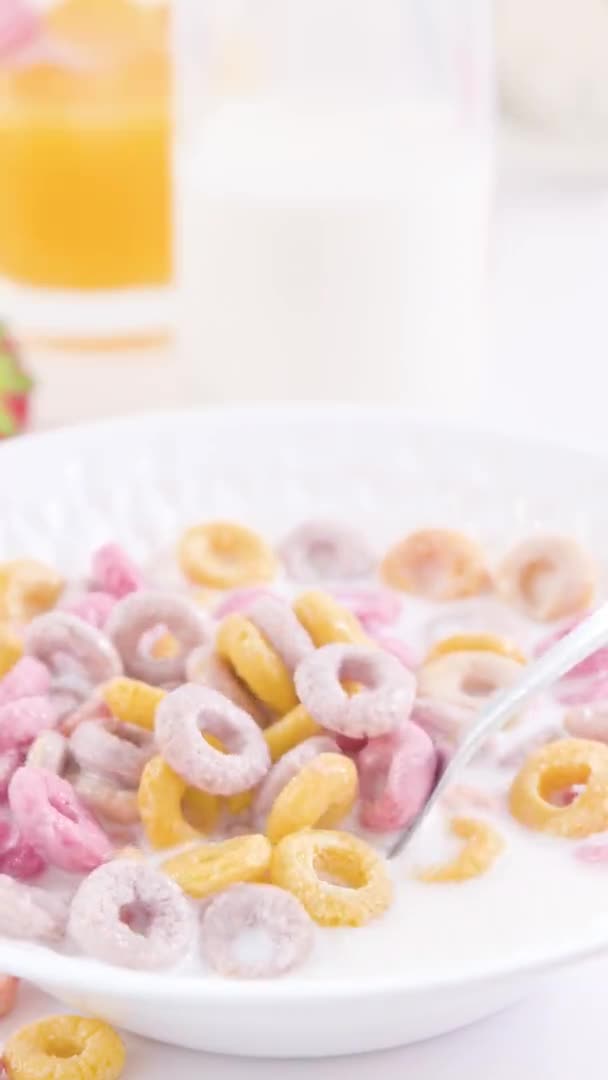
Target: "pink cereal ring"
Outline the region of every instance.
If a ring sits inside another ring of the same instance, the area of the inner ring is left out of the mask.
[[[196,920],[193,908],[175,882],[154,867],[136,860],[119,859],[98,867],[82,882],[73,899],[70,912],[68,930],[70,936],[86,954],[107,962],[130,968],[150,970],[166,969],[177,963],[194,945],[196,934]]]
[[[116,599],[120,599],[144,587],[144,577],[140,570],[120,545],[113,543],[109,543],[102,546],[93,554],[91,571],[92,583],[95,589],[111,595]]]
[[[387,832],[406,827],[424,806],[433,788],[437,773],[438,757],[430,737],[416,724],[408,722],[390,734],[371,740],[358,756],[357,765],[359,773],[361,802],[360,807],[360,821],[365,828],[379,832]]]
[[[351,611],[369,633],[391,625],[398,621],[402,611],[403,603],[402,599],[398,594],[387,589],[378,588],[374,589],[353,588],[333,590],[333,594],[337,600]]]
[[[8,937],[47,942],[58,942],[64,937],[68,914],[69,906],[65,898],[49,892],[44,889],[27,885],[3,874],[0,878],[0,933]]]
[[[314,645],[309,635],[299,621],[289,604],[278,598],[266,597],[257,600],[247,612],[247,618],[255,625],[282,660],[288,671],[292,674],[304,658],[314,652]]]
[[[92,773],[78,772],[72,779],[74,790],[86,807],[98,818],[104,822],[125,826],[135,825],[139,822],[140,818],[136,791],[126,788],[121,788],[110,780]]]
[[[247,979],[279,977],[302,964],[312,950],[314,939],[314,924],[300,902],[289,892],[270,884],[238,884],[213,898],[204,911],[201,926],[201,946],[204,957],[213,969],[221,975]],[[239,956],[238,947],[240,935],[252,930],[262,932],[268,939],[267,955],[259,960],[249,960]]]
[[[579,738],[583,738],[608,743],[608,699],[593,706],[584,705],[569,709],[564,716],[564,727],[569,734]]]
[[[309,762],[322,753],[338,753],[337,743],[328,736],[319,735],[308,738],[283,755],[272,767],[262,782],[254,798],[251,813],[253,825],[258,832],[265,833],[266,819],[275,801],[283,789],[300,771]]]
[[[23,656],[14,666],[0,681],[0,706],[23,697],[42,696],[50,690],[51,678],[48,669],[41,661],[29,656]]]
[[[437,748],[441,750],[445,757],[449,757],[474,720],[476,714],[474,709],[439,700],[424,698],[417,698],[410,718],[429,735]]]
[[[56,714],[49,698],[41,697],[25,697],[8,703],[0,707],[0,752],[15,748],[25,750],[41,732],[53,727],[56,722]]]
[[[231,795],[253,788],[268,771],[270,764],[269,751],[259,727],[250,716],[219,693],[209,688],[191,684],[187,684],[166,695],[156,710],[155,730],[158,747],[168,764],[189,784],[215,795]],[[200,735],[207,732],[219,739],[227,752],[223,753],[215,749]]]
[[[186,678],[188,682],[204,685],[216,690],[250,715],[262,727],[267,726],[271,718],[269,711],[258,701],[225,661],[220,658],[207,646],[200,646],[189,654],[186,663]]]
[[[148,733],[142,729],[114,721],[100,722],[93,720],[86,720],[79,724],[71,735],[69,743],[71,755],[81,769],[99,774],[116,782],[121,785],[136,787],[139,783],[144,767],[154,752],[153,743]]]
[[[117,603],[111,614],[106,628],[121,656],[128,675],[154,685],[178,683],[183,680],[186,658],[195,647],[209,643],[211,635],[209,622],[187,598],[162,592],[140,591],[129,595]],[[141,648],[142,639],[161,624],[176,639],[180,650],[174,657],[158,658],[145,654]]]
[[[583,705],[608,699],[608,646],[599,649],[574,667],[560,680],[555,688],[555,694],[562,704]],[[534,656],[541,656],[580,623],[580,617],[575,617],[562,624],[560,628],[541,641],[535,650]]]
[[[0,874],[5,874],[16,879],[25,881],[40,875],[46,868],[46,863],[36,850],[21,837],[15,823],[3,818],[0,822]]]
[[[561,536],[545,535],[532,537],[519,543],[510,551],[497,571],[495,582],[498,591],[504,599],[512,603],[529,617],[541,621],[563,618],[580,612],[588,607],[593,598],[596,574],[593,564],[581,547],[571,538]]]
[[[123,673],[120,658],[112,643],[101,631],[97,630],[76,616],[66,612],[54,611],[36,617],[25,630],[25,649],[27,653],[46,664],[54,676],[63,677],[66,672],[66,660],[71,661],[72,673],[80,671],[82,682],[96,685]]]
[[[0,755],[0,803],[6,803],[8,795],[8,789],[12,776],[16,770],[22,763],[22,753],[16,748],[3,751]]]
[[[383,650],[396,657],[404,666],[410,670],[415,670],[420,664],[420,656],[412,647],[400,638],[383,633],[373,632],[371,636],[376,644]]]
[[[373,552],[364,536],[357,530],[341,523],[326,521],[309,521],[298,526],[287,535],[280,546],[280,556],[289,577],[298,582],[341,581],[364,577],[373,570],[376,560]]]
[[[63,716],[60,722],[60,730],[64,735],[69,737],[79,724],[87,720],[96,720],[100,722],[104,722],[110,720],[112,716],[111,712],[109,708],[97,693],[94,694],[71,711]]]
[[[50,730],[40,733],[32,744],[27,753],[26,764],[45,769],[57,775],[63,775],[68,765],[70,756],[69,743],[66,737],[56,730]]]
[[[20,982],[18,978],[8,975],[0,975],[0,1018],[3,1018],[12,1013],[16,1005]]]
[[[595,839],[576,848],[574,853],[576,858],[580,861],[590,864],[608,864],[608,837],[604,836]]]
[[[213,609],[213,616],[219,620],[230,614],[237,613],[248,613],[254,603],[260,599],[277,599],[276,594],[269,589],[259,586],[233,590],[223,597]]]
[[[78,617],[88,624],[98,629],[103,629],[111,611],[116,602],[116,597],[106,592],[92,591],[62,606],[63,610]]]
[[[318,649],[301,663],[295,674],[295,686],[301,702],[316,722],[330,731],[351,737],[376,736],[388,733],[408,718],[414,701],[416,684],[414,677],[395,657],[374,648],[343,644],[329,644]],[[343,687],[344,680],[361,684],[364,688],[349,698]]]
[[[14,774],[9,787],[9,804],[20,832],[35,849],[52,865],[68,871],[85,872],[94,868],[111,856],[112,846],[104,832],[75,794],[71,784],[47,770],[24,765]]]

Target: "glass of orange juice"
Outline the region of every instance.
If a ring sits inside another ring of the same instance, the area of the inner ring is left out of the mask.
[[[169,327],[171,268],[170,115],[169,18],[166,0],[39,0],[48,37],[59,47],[45,54],[25,55],[23,61],[0,63],[0,276],[14,324],[29,338],[54,341],[103,343],[108,339],[149,340],[164,334]]]

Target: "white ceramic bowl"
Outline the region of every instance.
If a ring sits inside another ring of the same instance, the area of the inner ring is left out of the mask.
[[[0,477],[0,558],[25,553],[55,562],[71,574],[83,571],[90,548],[112,536],[141,556],[172,542],[186,523],[218,515],[249,521],[271,536],[309,515],[364,519],[368,531],[382,542],[420,523],[458,525],[503,548],[509,537],[541,527],[571,532],[600,549],[608,547],[608,501],[597,496],[608,489],[608,462],[566,450],[516,443],[494,436],[451,430],[416,421],[398,413],[357,409],[283,408],[276,410],[233,409],[126,419],[25,438],[2,447]],[[78,957],[58,955],[47,948],[0,939],[0,968],[30,979],[76,1010],[91,1012],[142,1035],[188,1047],[249,1056],[315,1056],[366,1051],[407,1043],[458,1027],[497,1010],[524,995],[545,972],[608,947],[606,922],[577,930],[540,947],[517,949],[511,939],[491,959],[414,978],[399,963],[380,977],[350,979],[346,970],[324,980],[295,976],[275,982],[245,984],[188,975],[139,974]]]

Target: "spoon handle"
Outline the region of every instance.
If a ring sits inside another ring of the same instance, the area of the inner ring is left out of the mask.
[[[523,670],[522,676],[512,685],[494,695],[480,713],[438,781],[428,801],[411,823],[399,836],[388,853],[389,859],[398,855],[421,825],[442,794],[475,755],[487,738],[502,728],[507,721],[533,696],[552,685],[578,663],[602,646],[608,643],[608,603],[606,603],[564,637],[541,657]]]

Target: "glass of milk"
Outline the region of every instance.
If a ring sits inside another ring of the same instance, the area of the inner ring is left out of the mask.
[[[176,107],[175,208],[180,353],[196,402],[288,400],[383,402],[465,411],[478,396],[484,365],[486,297],[492,182],[493,72],[490,0],[204,0],[175,0]]]

